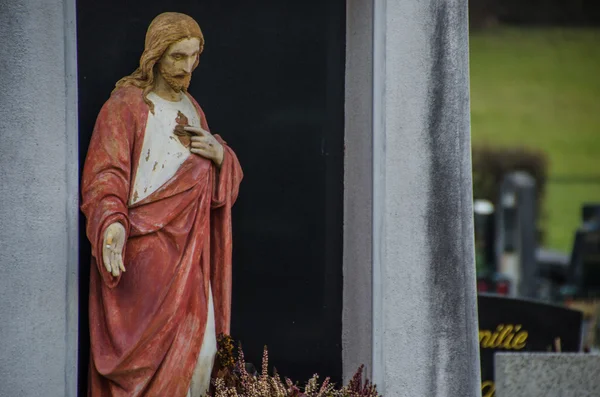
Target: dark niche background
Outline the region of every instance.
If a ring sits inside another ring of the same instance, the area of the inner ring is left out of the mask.
[[[271,364],[282,374],[304,383],[315,372],[339,381],[341,376],[342,234],[345,0],[261,1],[188,0],[183,1],[130,0],[78,0],[77,4],[80,155],[82,167],[97,114],[113,88],[116,81],[136,68],[142,51],[146,29],[153,17],[166,10],[188,13],[198,21],[205,35],[206,45],[189,90],[203,108],[212,131],[220,133],[237,153],[245,173],[239,198],[234,208],[234,262],[232,336],[243,343],[247,360],[259,365],[263,346],[268,344]],[[80,257],[80,395],[86,395],[89,355],[88,304],[90,250],[81,216]]]

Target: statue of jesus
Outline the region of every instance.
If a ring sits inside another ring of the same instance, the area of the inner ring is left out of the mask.
[[[202,30],[191,17],[178,13],[162,13],[149,26],[139,67],[132,74],[121,79],[99,113],[92,136],[82,176],[82,210],[86,217],[86,232],[92,247],[92,262],[89,303],[91,350],[88,395],[94,397],[138,396],[199,397],[207,393],[216,350],[216,334],[229,333],[231,302],[231,259],[232,251],[231,208],[236,199],[243,174],[236,156],[219,135],[210,134],[204,112],[187,91],[193,70],[197,67],[204,45]]]

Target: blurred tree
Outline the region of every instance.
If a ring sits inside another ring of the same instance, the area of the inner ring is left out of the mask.
[[[469,0],[469,17],[471,29],[475,30],[494,26],[499,23],[513,25],[535,25],[558,26],[600,26],[600,1],[596,0]]]

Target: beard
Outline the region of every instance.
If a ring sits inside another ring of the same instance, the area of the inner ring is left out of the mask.
[[[191,80],[191,74],[177,75],[170,74],[170,73],[159,67],[159,71],[164,79],[167,83],[174,91],[179,92],[183,91],[186,92],[190,84]]]

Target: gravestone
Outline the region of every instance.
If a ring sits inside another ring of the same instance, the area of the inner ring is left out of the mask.
[[[496,268],[499,273],[510,280],[510,287],[509,295],[513,297],[521,297],[536,298],[539,274],[536,259],[537,239],[536,235],[535,180],[532,176],[522,171],[507,174],[501,184],[499,202],[496,213]]]
[[[575,295],[583,298],[600,296],[600,205],[587,205],[582,208],[583,223],[576,232],[569,271],[569,281],[572,287],[575,287]]]
[[[496,397],[595,397],[600,395],[600,356],[591,354],[578,353],[501,353],[496,356],[496,367],[495,372],[497,380],[497,390]]]
[[[581,340],[582,312],[557,306],[529,300],[509,298],[485,294],[479,294],[478,299],[479,325],[479,337],[481,360],[482,393],[483,397],[492,397],[496,388],[494,377],[494,355],[499,352],[537,352],[554,351],[556,339],[560,339],[561,350],[565,352],[576,352],[580,350]]]

